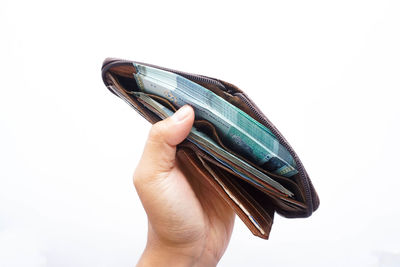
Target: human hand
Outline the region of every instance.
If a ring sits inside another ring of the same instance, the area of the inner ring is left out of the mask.
[[[153,125],[149,134],[148,139],[141,158],[134,174],[134,184],[148,217],[148,238],[146,247],[137,266],[215,266],[222,256],[229,242],[233,227],[235,215],[232,210],[209,184],[200,177],[187,177],[176,159],[176,145],[183,141],[189,133],[194,120],[194,112],[190,106],[185,105],[172,116]]]

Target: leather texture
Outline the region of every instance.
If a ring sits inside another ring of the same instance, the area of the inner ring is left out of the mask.
[[[167,70],[183,76],[203,86],[236,106],[270,129],[279,140],[282,145],[288,150],[295,160],[299,173],[289,178],[274,174],[248,161],[251,165],[274,179],[293,192],[295,197],[286,196],[239,166],[234,166],[243,173],[259,182],[258,186],[244,179],[229,168],[216,160],[216,155],[209,155],[187,140],[178,145],[177,152],[177,158],[187,175],[194,176],[209,183],[229,205],[246,225],[254,235],[265,239],[269,238],[275,212],[287,218],[298,218],[310,216],[319,206],[319,198],[305,169],[298,156],[283,136],[254,103],[244,92],[232,84],[215,78],[168,69],[145,63],[141,64]],[[156,123],[160,118],[135,98],[130,92],[138,90],[133,74],[135,70],[133,66],[134,61],[111,58],[107,58],[102,64],[102,77],[105,84],[110,91],[122,98],[147,120],[152,123]],[[205,132],[226,150],[240,157],[223,144],[215,128],[210,122],[203,120],[195,120],[195,126]],[[177,110],[172,104],[163,98],[151,94],[151,97],[172,109]]]

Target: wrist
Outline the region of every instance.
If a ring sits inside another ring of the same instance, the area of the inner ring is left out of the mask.
[[[160,244],[148,243],[137,265],[138,267],[147,266],[175,266],[180,267],[180,266],[184,267],[195,266],[197,262],[198,257],[191,255],[191,253],[187,253],[185,248],[173,247],[167,246]]]
[[[146,247],[139,261],[137,266],[196,266],[204,251],[204,240],[201,238],[196,238],[191,240],[187,238],[172,238],[167,235],[155,231],[151,224],[149,224],[147,242]]]

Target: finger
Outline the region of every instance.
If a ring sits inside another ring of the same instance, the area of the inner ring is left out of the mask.
[[[153,125],[150,131],[141,159],[135,172],[134,180],[140,177],[146,177],[146,179],[151,179],[151,177],[156,177],[160,174],[169,172],[173,167],[175,162],[176,146],[184,140],[189,133],[194,121],[194,110],[188,105],[186,105],[181,108],[172,116]]]

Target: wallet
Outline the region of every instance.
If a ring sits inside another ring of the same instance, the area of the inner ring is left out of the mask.
[[[177,160],[181,161],[185,173],[203,179],[212,186],[234,211],[254,235],[265,239],[269,238],[275,212],[286,218],[297,218],[308,217],[319,207],[319,198],[305,169],[299,157],[280,132],[243,91],[234,85],[225,81],[205,76],[164,68],[150,64],[113,58],[106,58],[102,66],[102,79],[109,90],[126,102],[148,121],[153,124],[162,119],[154,111],[144,105],[133,92],[140,90],[134,75],[137,71],[133,64],[138,64],[174,73],[202,86],[232,104],[269,129],[281,144],[290,154],[293,158],[298,172],[290,177],[282,176],[262,168],[239,155],[234,155],[244,160],[259,171],[265,174],[289,190],[294,194],[289,196],[272,189],[270,185],[261,180],[243,167],[223,164],[210,154],[201,149],[192,142],[186,139],[177,146]],[[212,123],[196,118],[194,124],[199,129],[206,133],[222,147],[231,153],[236,154],[223,143]],[[177,109],[167,98],[151,95],[153,99],[176,111]],[[234,169],[257,182],[252,184]]]

